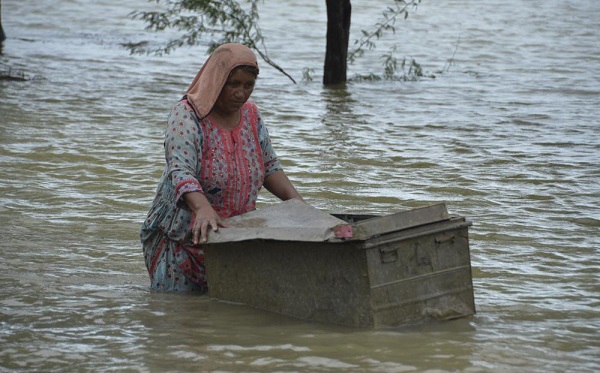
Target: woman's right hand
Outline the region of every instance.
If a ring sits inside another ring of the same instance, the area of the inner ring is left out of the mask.
[[[204,206],[199,209],[194,211],[194,222],[191,229],[192,237],[192,243],[196,245],[207,242],[209,229],[210,229],[214,232],[218,231],[218,227],[229,227],[229,225],[221,220],[221,219],[210,205]]]
[[[216,232],[219,227],[229,227],[229,225],[221,220],[221,219],[212,207],[209,202],[203,194],[199,192],[188,192],[183,195],[184,200],[193,213],[194,217],[191,229],[192,244],[196,245],[207,242],[209,229],[211,229]]]

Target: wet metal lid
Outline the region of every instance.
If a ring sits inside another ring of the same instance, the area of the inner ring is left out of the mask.
[[[298,200],[290,200],[269,206],[238,216],[224,220],[232,227],[222,228],[209,234],[208,244],[254,240],[266,240],[312,242],[339,242],[351,240],[364,240],[379,235],[425,224],[450,219],[444,203],[383,216],[378,216],[350,223]]]

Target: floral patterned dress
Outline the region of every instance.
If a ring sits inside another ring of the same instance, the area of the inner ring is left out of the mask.
[[[231,131],[217,127],[207,117],[200,120],[185,98],[175,106],[169,115],[164,143],[166,163],[154,200],[140,233],[144,256],[153,289],[167,291],[208,290],[204,266],[204,254],[200,245],[191,245],[190,234],[194,216],[181,197],[188,192],[200,192],[204,194],[218,215],[223,218],[239,215],[254,209],[259,192],[266,176],[282,168],[272,147],[269,136],[256,105],[247,101],[242,108],[240,124]]]

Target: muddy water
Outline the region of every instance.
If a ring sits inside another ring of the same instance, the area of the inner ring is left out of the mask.
[[[139,40],[157,41],[163,36],[145,33],[141,24],[126,17],[130,10],[153,7],[153,3],[72,0],[37,2],[2,1],[3,26],[8,36],[0,62],[27,75],[28,81],[0,81],[0,223],[4,230],[0,242],[0,363],[3,371],[245,371],[252,372],[297,371],[358,372],[467,371],[593,372],[600,370],[600,255],[600,192],[599,77],[600,69],[600,3],[595,1],[485,0],[474,3],[460,0],[424,1],[406,21],[399,21],[397,34],[379,40],[376,50],[350,67],[350,74],[383,73],[380,56],[396,43],[399,57],[415,58],[432,78],[415,82],[353,81],[345,89],[324,89],[320,84],[325,28],[324,3],[266,1],[262,6],[262,25],[273,58],[300,81],[296,86],[265,64],[253,99],[261,106],[278,152],[291,179],[311,204],[330,212],[388,213],[436,202],[446,202],[449,210],[474,222],[470,232],[477,315],[469,319],[374,331],[313,324],[199,297],[150,293],[138,238],[139,225],[147,211],[162,165],[162,133],[169,108],[181,95],[206,56],[202,48],[180,50],[167,57],[130,56],[119,44]],[[353,40],[378,17],[386,1],[380,0],[354,4]],[[313,68],[313,82],[301,81],[303,68]],[[259,204],[275,201],[265,193]]]

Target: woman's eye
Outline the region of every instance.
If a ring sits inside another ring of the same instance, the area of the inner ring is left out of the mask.
[[[254,82],[241,84],[243,83],[236,81],[231,81],[233,82],[228,82],[226,83],[229,88],[236,89],[243,86],[243,89],[248,90],[250,90],[254,88],[255,84]]]

